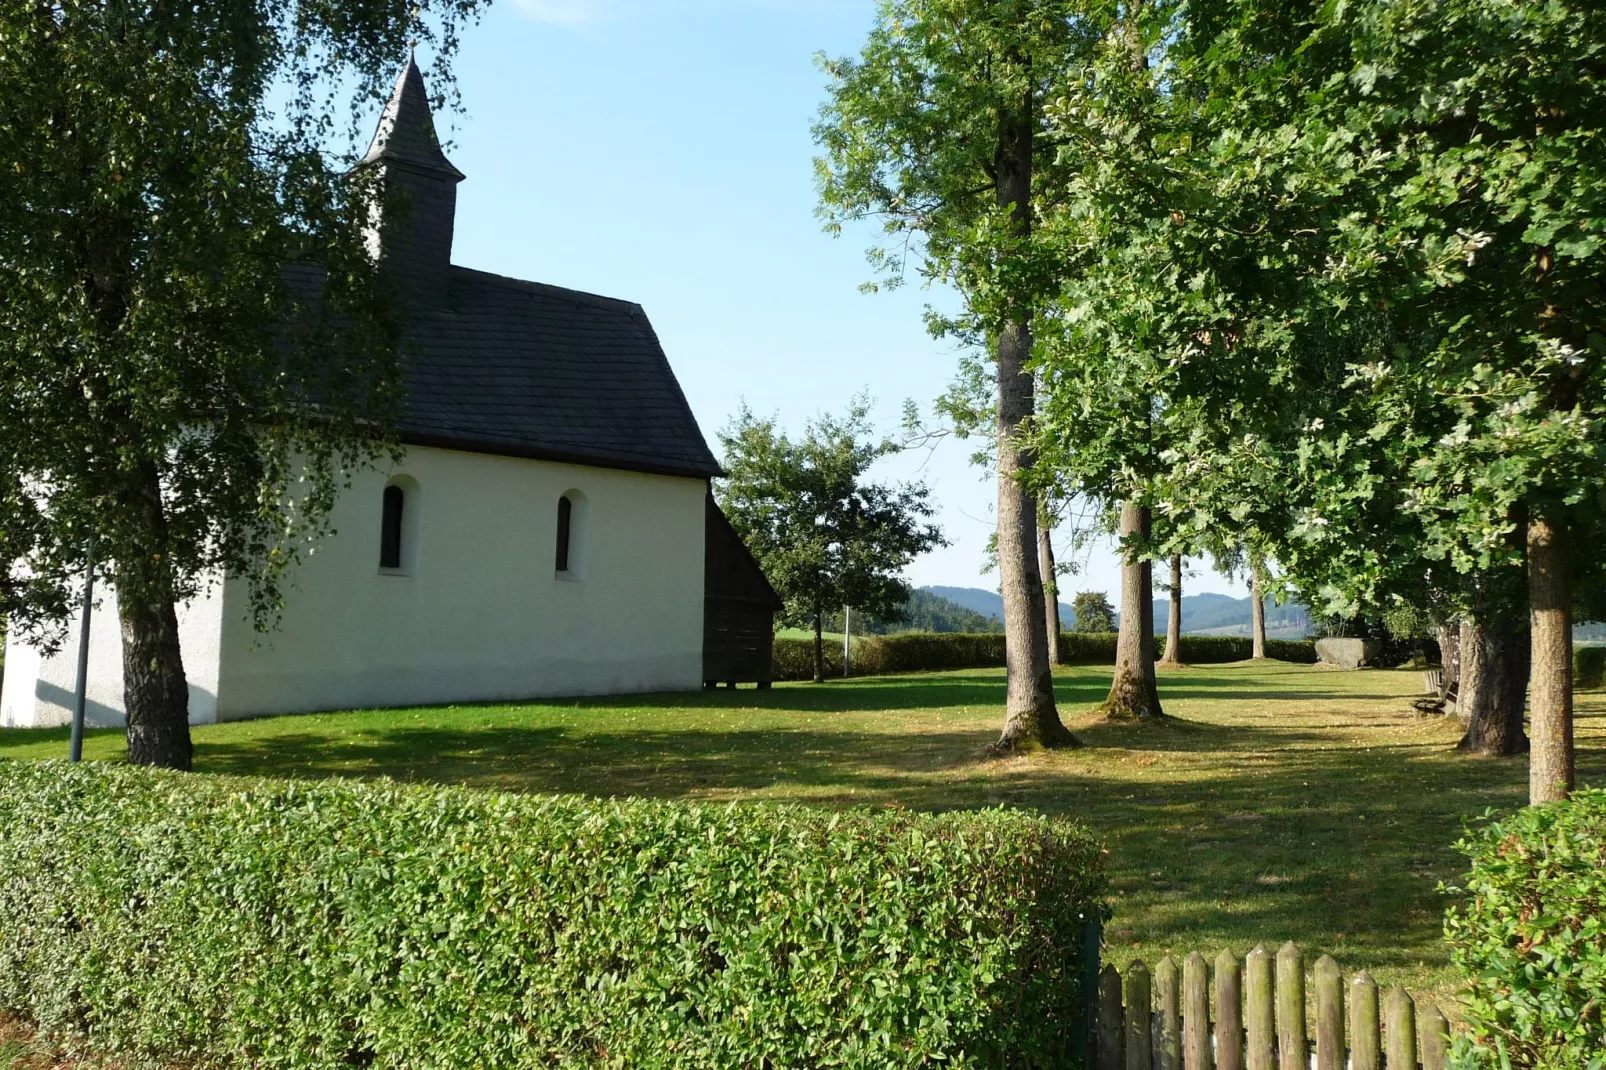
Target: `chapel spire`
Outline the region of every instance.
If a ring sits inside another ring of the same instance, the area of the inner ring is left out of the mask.
[[[438,140],[422,75],[411,53],[383,112],[370,147],[357,166],[376,169],[381,177],[383,198],[373,242],[380,259],[395,279],[400,295],[409,309],[444,309],[449,307],[450,261],[455,218],[456,185],[466,177],[445,157]]]
[[[398,78],[382,115],[369,149],[358,166],[384,161],[396,162],[449,176],[460,182],[465,177],[444,155],[437,137],[424,80],[411,52]]]

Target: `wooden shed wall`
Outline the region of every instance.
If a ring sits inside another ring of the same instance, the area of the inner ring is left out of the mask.
[[[703,653],[705,683],[756,682],[767,685],[773,678],[774,614],[782,608],[783,603],[713,498],[708,496],[705,536],[705,591]]]

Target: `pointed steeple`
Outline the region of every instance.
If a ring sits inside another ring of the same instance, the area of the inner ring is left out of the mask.
[[[455,219],[456,185],[466,177],[444,156],[437,137],[422,75],[411,54],[382,115],[370,147],[357,166],[376,169],[382,181],[384,199],[370,240],[379,258],[391,274],[408,309],[444,309],[449,307],[450,260]]]
[[[445,157],[436,134],[426,88],[414,56],[410,54],[384,110],[369,149],[358,166],[384,161],[403,163],[413,167],[440,172],[461,181],[465,176]]]

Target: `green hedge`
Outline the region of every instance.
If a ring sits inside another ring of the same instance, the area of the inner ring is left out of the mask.
[[[1578,791],[1570,801],[1526,809],[1501,820],[1487,819],[1457,846],[1472,858],[1472,869],[1466,879],[1470,903],[1447,914],[1446,931],[1454,962],[1467,973],[1469,992],[1465,1007],[1469,1034],[1460,1042],[1459,1065],[1560,1070],[1603,1070],[1606,1066],[1606,1029],[1602,1026],[1606,994],[1606,790]]]
[[[124,767],[0,761],[0,1007],[74,1047],[130,1060],[198,1068],[775,1067],[1061,1067],[1077,1002],[1079,917],[1102,908],[1101,850],[1081,825],[1005,810],[935,815],[521,796],[386,783],[269,781],[160,773]]]
[[[1582,646],[1574,648],[1574,686],[1582,688],[1596,688],[1601,686],[1606,675],[1606,646]]]
[[[992,667],[1006,664],[1003,634],[902,633],[893,635],[860,637],[853,641],[852,668],[854,675]],[[1183,662],[1190,664],[1223,663],[1250,659],[1253,650],[1250,638],[1186,635],[1180,637]],[[1062,634],[1062,655],[1067,664],[1114,664],[1116,644],[1116,634],[1071,632]],[[813,675],[813,643],[811,639],[777,638],[774,644],[775,679],[808,681]],[[1313,641],[1267,640],[1267,654],[1274,659],[1310,664],[1316,661]],[[824,643],[827,677],[842,676],[842,651],[840,641]],[[1157,649],[1163,649],[1165,637],[1157,637]]]

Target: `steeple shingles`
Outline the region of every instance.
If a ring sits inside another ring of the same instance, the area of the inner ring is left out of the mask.
[[[447,160],[438,143],[423,77],[411,54],[381,117],[370,148],[357,167],[373,169],[381,177],[383,200],[373,239],[380,260],[396,284],[409,310],[446,309],[450,304],[451,256],[456,206],[456,186],[465,176]]]
[[[432,114],[421,72],[413,56],[409,55],[407,63],[396,82],[369,149],[357,166],[384,161],[398,162],[427,170],[441,172],[459,181],[465,177],[444,155],[435,131]]]

